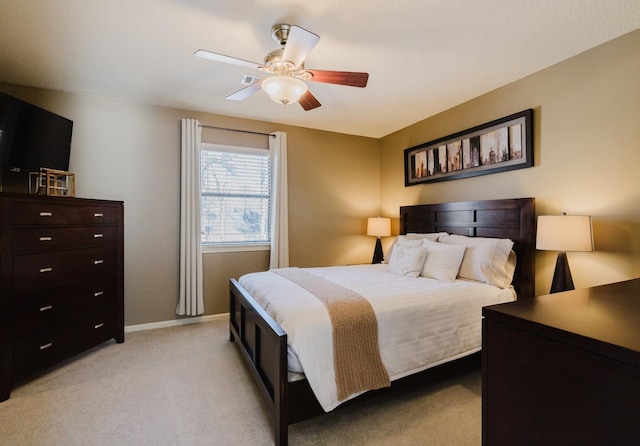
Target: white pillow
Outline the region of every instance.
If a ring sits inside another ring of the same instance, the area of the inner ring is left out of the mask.
[[[426,259],[421,271],[421,276],[432,278],[443,281],[453,282],[457,277],[463,258],[465,251],[465,246],[439,243],[425,239],[422,244],[427,250],[427,254]]]
[[[421,244],[418,246],[412,246],[400,244],[396,244],[389,261],[389,267],[388,271],[394,274],[415,278],[420,274],[426,255],[426,249]]]
[[[393,243],[388,252],[384,257],[384,263],[388,264],[392,256],[393,252],[395,246],[400,244],[407,246],[422,246],[422,239],[408,239],[407,237],[400,235],[402,236],[397,236]]]
[[[506,276],[508,279],[508,283],[511,284],[514,274],[517,261],[517,257],[515,252],[512,249],[507,259],[505,266],[505,270]]]
[[[416,246],[420,246],[422,240],[426,239],[434,241],[438,241],[438,238],[442,235],[447,235],[447,232],[441,232],[437,233],[409,233],[405,235],[401,235],[397,236],[390,249],[385,257],[384,263],[389,263],[389,259],[391,258],[393,249],[396,244],[402,244]]]
[[[513,246],[513,241],[507,239],[503,239],[476,237],[469,237],[457,235],[448,235],[438,238],[441,243],[465,246],[466,249],[458,275],[459,277],[487,283],[502,288],[508,287],[511,283],[513,273],[509,274],[509,268],[507,262]]]
[[[448,235],[448,233],[446,232],[439,232],[435,233],[407,233],[407,234],[403,236],[398,236],[400,237],[404,237],[408,239],[422,239],[420,240],[427,239],[436,242],[438,241],[439,237],[444,235]]]

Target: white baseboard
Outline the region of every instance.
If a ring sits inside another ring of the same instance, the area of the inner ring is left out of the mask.
[[[228,320],[229,316],[229,313],[225,313],[219,314],[201,316],[184,318],[172,320],[149,323],[132,325],[125,326],[125,333],[146,330],[178,326],[184,325],[219,320]]]

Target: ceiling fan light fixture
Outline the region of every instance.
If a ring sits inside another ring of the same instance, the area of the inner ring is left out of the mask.
[[[289,104],[297,102],[308,90],[306,83],[301,80],[291,76],[281,75],[269,77],[262,81],[261,87],[269,96],[272,100],[286,107]]]

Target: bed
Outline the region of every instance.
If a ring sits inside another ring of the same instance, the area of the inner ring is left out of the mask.
[[[271,314],[260,305],[259,288],[252,289],[248,281],[244,286],[234,279],[230,280],[230,340],[236,342],[253,376],[268,404],[274,424],[276,445],[286,445],[288,440],[288,425],[322,413],[338,405],[335,401],[328,403],[318,398],[310,385],[311,376],[290,374],[291,351],[287,333]],[[512,249],[518,258],[512,280],[513,292],[518,299],[532,297],[534,293],[535,212],[533,198],[510,199],[404,206],[400,208],[400,234],[425,233],[445,233],[457,236],[505,239],[513,241]],[[346,280],[339,268],[310,269],[309,273],[324,274]],[[342,267],[360,269],[371,275],[370,268],[385,269],[386,265]],[[422,364],[414,368],[419,372],[440,365],[441,361],[436,360],[426,366]],[[293,278],[275,278],[273,273],[268,273],[274,282],[280,284]],[[392,381],[407,374],[396,371],[389,374]],[[450,359],[457,360],[466,354],[453,354]],[[274,288],[288,294],[288,288]],[[382,360],[386,360],[381,342]],[[380,330],[385,329],[381,322]]]

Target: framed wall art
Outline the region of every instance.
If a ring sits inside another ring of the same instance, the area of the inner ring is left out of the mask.
[[[529,109],[524,111],[435,140],[404,150],[405,186],[420,184],[430,182],[450,180],[525,168],[533,166],[533,110]]]

